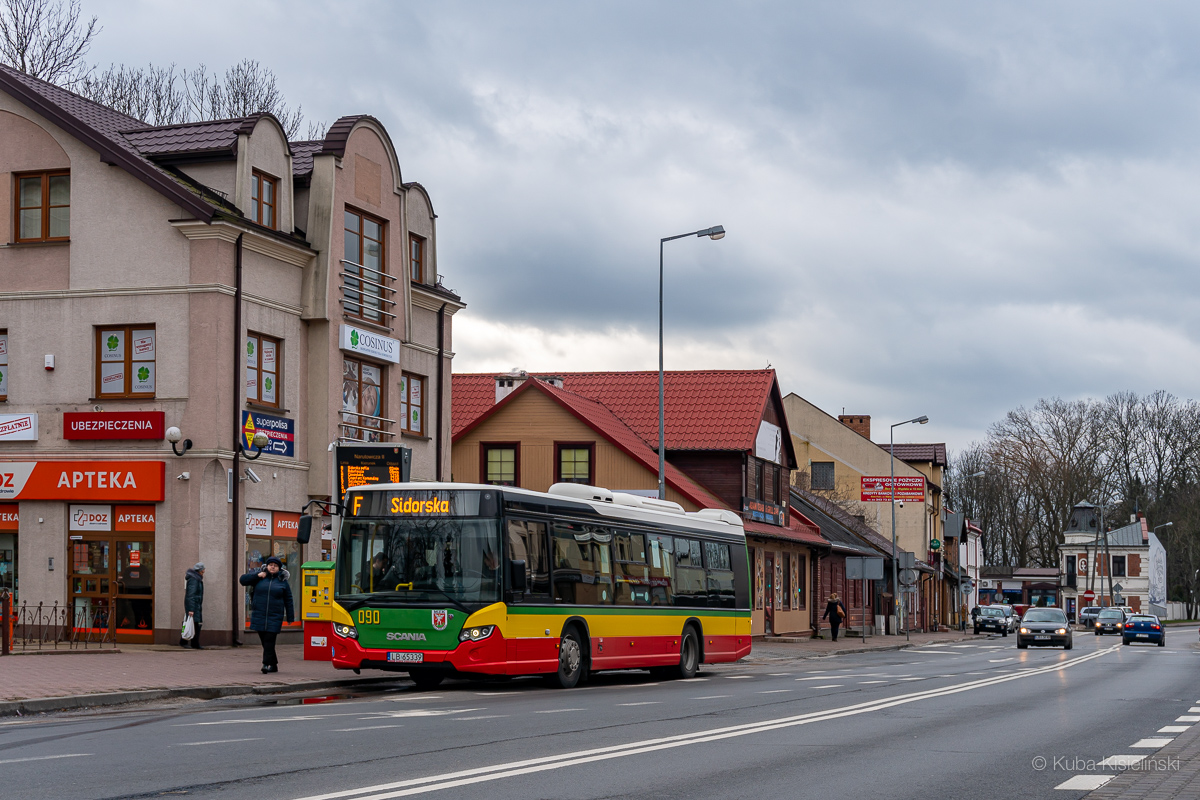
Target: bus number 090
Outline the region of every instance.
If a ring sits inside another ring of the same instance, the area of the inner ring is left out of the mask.
[[[380,614],[378,610],[368,609],[360,609],[357,613],[357,620],[359,624],[380,624]]]

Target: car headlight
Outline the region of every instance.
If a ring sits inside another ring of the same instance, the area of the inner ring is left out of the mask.
[[[460,642],[473,641],[479,641],[488,638],[495,630],[495,625],[488,625],[465,629],[459,634]]]
[[[1101,624],[1098,620],[1095,624],[1095,627],[1100,628],[1101,626]]]
[[[1064,628],[1061,628],[1056,630],[1056,634],[1061,635],[1065,635],[1068,631]]]
[[[339,623],[333,623],[333,629],[335,634],[343,638],[348,638],[357,640],[358,636],[356,628],[352,625],[346,625]]]
[[[1026,628],[1022,627],[1019,632],[1023,634],[1028,634],[1029,630]]]

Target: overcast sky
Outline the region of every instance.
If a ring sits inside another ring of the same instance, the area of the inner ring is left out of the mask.
[[[830,412],[872,414],[876,441],[886,441],[888,423],[927,413],[931,425],[897,429],[897,441],[947,441],[955,450],[978,438],[1007,410],[1044,396],[1101,397],[1121,389],[1200,397],[1197,259],[1200,255],[1200,6],[1186,2],[871,3],[302,2],[150,2],[83,0],[104,26],[91,54],[97,62],[205,64],[220,71],[249,55],[277,71],[288,99],[314,120],[368,112],[385,123],[399,152],[404,178],[425,184],[438,214],[440,272],[469,306],[454,319],[455,371],[656,369],[658,239],[720,223],[729,231],[725,240],[682,239],[666,249],[666,356],[668,369],[775,367],[782,385]]]

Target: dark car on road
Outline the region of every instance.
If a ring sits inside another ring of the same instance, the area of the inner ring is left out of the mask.
[[[1025,649],[1030,646],[1061,646],[1066,650],[1071,650],[1073,646],[1073,635],[1065,613],[1061,608],[1034,608],[1027,611],[1017,632],[1017,649]]]
[[[974,624],[974,633],[978,634],[982,631],[990,631],[998,632],[1007,637],[1010,625],[1004,609],[998,606],[981,607],[979,615]]]
[[[1004,611],[1008,625],[1008,631],[1015,633],[1021,621],[1021,616],[1012,605],[1004,604],[998,604],[993,606]]]
[[[1165,630],[1157,616],[1146,614],[1133,614],[1125,621],[1122,633],[1122,645],[1128,645],[1135,642],[1155,643],[1160,647],[1165,647]]]
[[[1094,627],[1096,618],[1101,610],[1101,607],[1090,606],[1082,608],[1079,612],[1079,624],[1089,628]]]
[[[1106,607],[1101,610],[1094,624],[1094,631],[1097,636],[1110,633],[1123,634],[1126,618],[1126,614],[1124,610],[1118,607]]]

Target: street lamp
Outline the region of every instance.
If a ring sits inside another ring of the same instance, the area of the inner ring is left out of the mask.
[[[664,259],[663,255],[665,242],[690,236],[702,237],[706,236],[713,240],[723,239],[726,233],[722,225],[718,225],[705,229],[660,239],[659,302],[659,423],[658,452],[659,456],[658,475],[658,496],[660,500],[666,500],[665,481],[665,443],[664,439],[665,417],[664,405],[663,304],[664,278]]]
[[[900,588],[898,577],[897,542],[896,527],[896,500],[894,460],[894,429],[899,426],[907,424],[926,424],[929,420],[928,416],[923,415],[916,418],[892,424],[889,431],[889,446],[891,481],[891,517],[892,539],[893,579],[893,590],[896,596],[894,600],[896,607],[898,623],[900,615],[900,606],[899,602]],[[905,628],[907,641],[909,632],[906,623]]]

